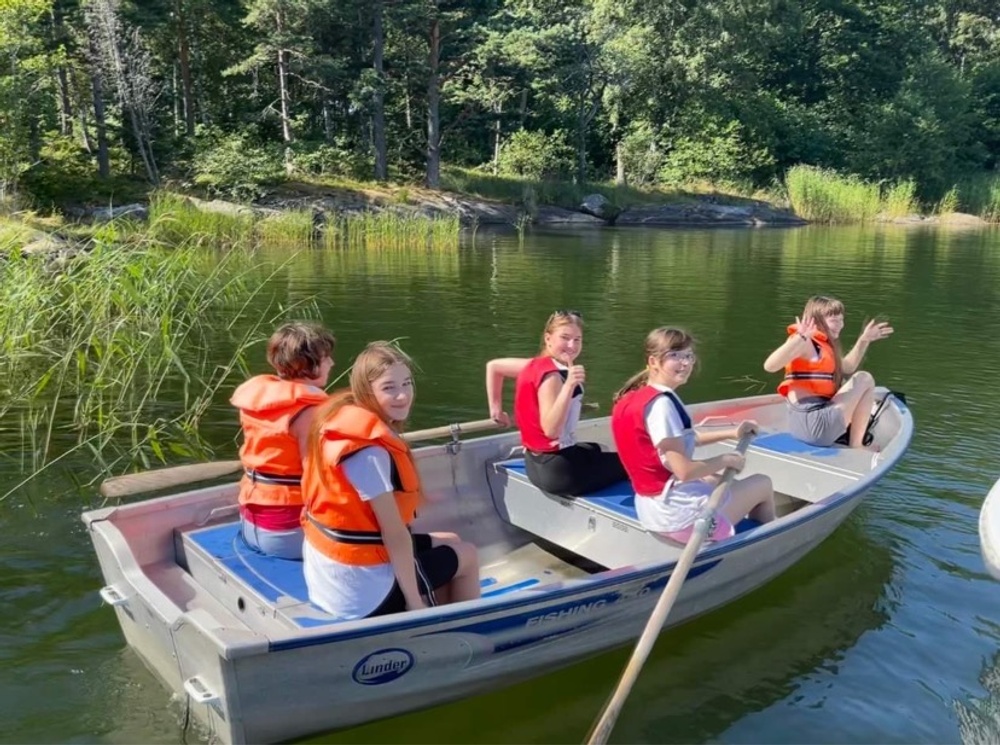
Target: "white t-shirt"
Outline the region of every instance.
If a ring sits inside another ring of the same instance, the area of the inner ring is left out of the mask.
[[[662,493],[655,496],[636,496],[635,502],[638,519],[648,531],[669,533],[683,530],[695,521],[706,499],[711,495],[713,485],[701,480],[680,482],[672,478],[666,484]],[[655,447],[665,439],[684,437],[684,453],[689,459],[693,457],[696,441],[693,429],[685,428],[677,408],[668,395],[661,395],[653,399],[646,407],[644,414],[646,429]],[[673,393],[667,386],[653,385],[657,390]]]
[[[343,621],[366,617],[378,607],[393,588],[395,576],[391,563],[363,566],[345,564],[327,557],[305,540],[303,550],[304,573],[310,601]],[[391,475],[391,457],[386,449],[379,446],[370,446],[360,450],[341,463],[345,476],[365,502],[393,490]]]
[[[578,391],[572,398],[567,415],[559,440],[559,448],[567,448],[577,443],[575,432],[581,416],[583,397],[583,386],[578,386]],[[559,371],[567,371],[568,367],[564,364],[554,359],[553,361]],[[545,375],[542,380],[549,376]]]

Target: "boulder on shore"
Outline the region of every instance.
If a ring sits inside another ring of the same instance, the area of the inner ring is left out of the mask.
[[[610,224],[614,224],[616,219],[621,212],[621,209],[612,203],[603,194],[592,194],[585,197],[582,201],[579,208],[580,212],[600,219]]]

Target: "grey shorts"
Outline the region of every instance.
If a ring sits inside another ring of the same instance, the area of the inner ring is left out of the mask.
[[[841,412],[826,399],[816,398],[807,398],[795,403],[788,402],[788,415],[789,431],[794,437],[810,444],[825,447],[832,445],[847,429]]]

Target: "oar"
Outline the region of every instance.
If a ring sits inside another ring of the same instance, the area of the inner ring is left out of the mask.
[[[587,739],[587,745],[602,745],[607,742],[621,709],[669,614],[698,551],[708,533],[710,521],[736,471],[732,468],[726,468],[719,483],[712,493],[703,512],[695,523],[695,528],[684,549],[640,637],[616,688]],[[754,433],[748,433],[742,437],[736,449],[738,453],[745,454]]]
[[[242,467],[240,460],[232,460],[177,466],[112,477],[103,482],[99,490],[105,498],[119,498],[143,492],[159,490],[190,483],[218,478],[239,471]],[[404,433],[403,438],[411,442],[433,439],[492,429],[498,426],[492,419],[485,419]]]
[[[119,498],[143,492],[164,489],[179,485],[218,478],[240,470],[243,466],[239,460],[230,460],[177,466],[130,474],[126,474],[109,478],[102,483],[99,490],[102,496],[109,498]]]

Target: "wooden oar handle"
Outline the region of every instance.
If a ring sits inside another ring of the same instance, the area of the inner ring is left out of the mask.
[[[600,715],[586,741],[587,745],[603,745],[607,742],[621,709],[634,684],[643,665],[651,652],[656,639],[672,608],[708,529],[707,525],[701,525],[691,536],[677,561],[661,594],[637,642],[632,655],[624,670],[612,695]],[[711,514],[720,502],[728,484],[736,473],[736,469],[727,466],[720,481],[713,491],[702,514]],[[756,433],[751,432],[742,436],[735,451],[744,455]]]
[[[491,419],[482,419],[463,423],[459,423],[433,428],[404,433],[402,438],[409,442],[413,442],[431,439],[453,436],[457,437],[463,434],[483,431],[497,428],[501,425]]]

